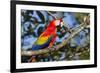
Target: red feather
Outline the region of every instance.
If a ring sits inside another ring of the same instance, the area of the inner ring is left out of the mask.
[[[57,30],[55,24],[54,20],[55,21],[54,19],[52,22],[51,20],[51,22],[47,27],[47,29],[40,35],[43,36],[51,36],[52,34],[53,37],[49,45],[49,47],[53,47],[52,46],[54,43],[57,36],[57,34],[56,36]]]

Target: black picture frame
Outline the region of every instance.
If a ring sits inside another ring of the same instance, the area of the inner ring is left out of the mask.
[[[10,29],[11,33],[10,31],[11,35],[10,39],[11,43],[11,46],[10,44],[11,48],[11,52],[10,57],[11,55],[11,60],[10,64],[11,64],[10,68],[11,70],[9,71],[14,72],[22,72],[37,71],[41,71],[50,70],[54,70],[69,69],[73,69],[86,68],[97,67],[97,6],[89,5],[85,5],[71,4],[67,4],[55,3],[51,3],[39,2],[25,1],[11,1],[11,31]],[[20,69],[16,69],[16,32],[17,34],[16,29],[16,5],[35,5],[39,6],[37,5],[42,6],[47,6],[62,7],[66,7],[79,8],[94,9],[94,25],[95,23],[94,28],[94,39],[95,37],[94,42],[94,49],[95,47],[94,52],[94,64],[80,65],[66,66],[62,66],[52,67],[48,67],[34,68],[28,68]]]

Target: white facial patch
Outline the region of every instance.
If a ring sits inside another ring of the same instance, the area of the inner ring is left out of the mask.
[[[56,20],[55,23],[56,26],[60,25],[60,20]]]

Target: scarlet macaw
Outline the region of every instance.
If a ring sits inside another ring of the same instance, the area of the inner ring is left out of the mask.
[[[43,49],[48,47],[52,47],[52,46],[54,43],[56,39],[57,35],[57,27],[62,27],[63,25],[63,21],[60,19],[55,20],[51,21],[49,25],[48,25],[46,29],[38,38],[33,45],[32,48],[33,52],[34,50],[38,50]]]

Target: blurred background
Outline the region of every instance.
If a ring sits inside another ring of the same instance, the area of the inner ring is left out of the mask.
[[[65,61],[81,60],[89,60],[90,58],[90,29],[88,28],[86,28],[80,32],[76,35],[63,47],[57,51],[51,52],[52,53],[48,53],[41,55],[37,55],[35,56],[35,60],[32,62],[43,62],[56,61],[60,61],[67,60]],[[32,46],[36,40],[46,28],[51,21],[55,19],[50,15],[49,15],[47,11],[42,11],[26,10],[22,9],[21,12],[21,49],[22,51],[25,50],[27,51],[32,49]],[[49,11],[52,15],[58,18],[63,20],[65,25],[70,29],[74,29],[74,28],[79,26],[80,24],[84,22],[84,17],[89,16],[89,13],[68,12],[64,12],[58,11],[60,12]],[[63,40],[68,38],[68,36],[72,33],[67,32],[61,33],[59,30],[57,33],[57,37],[55,42],[54,45],[55,47],[58,44],[62,43]],[[28,61],[31,57],[32,56],[24,56],[24,54],[21,58],[22,63],[27,63]],[[67,29],[65,27],[61,27],[65,30]],[[89,26],[89,23],[88,24]]]

